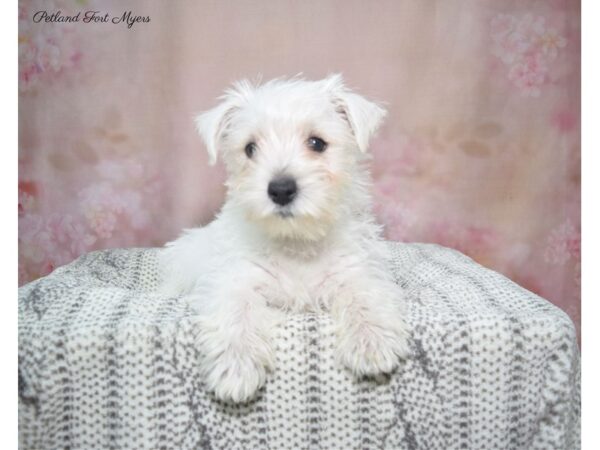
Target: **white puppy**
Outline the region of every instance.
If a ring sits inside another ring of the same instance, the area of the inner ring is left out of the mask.
[[[330,312],[336,325],[339,362],[359,377],[391,372],[407,351],[407,328],[402,315],[403,292],[392,280],[386,246],[371,211],[370,184],[366,153],[369,141],[385,116],[384,109],[347,89],[338,74],[319,81],[277,79],[257,87],[242,81],[224,94],[221,104],[197,117],[197,128],[204,141],[212,164],[220,155],[227,168],[227,200],[217,218],[206,227],[189,230],[161,251],[160,261],[164,277],[163,292],[172,295],[184,294],[198,312],[198,344],[202,357],[201,367],[208,387],[221,399],[238,402],[250,399],[265,382],[266,374],[274,365],[272,334],[282,312]]]

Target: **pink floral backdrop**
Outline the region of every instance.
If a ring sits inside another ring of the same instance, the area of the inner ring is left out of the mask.
[[[432,242],[459,249],[477,261],[500,272],[564,309],[580,327],[580,3],[568,0],[396,1],[328,0],[230,1],[29,1],[19,1],[19,284],[31,281],[89,251],[109,247],[158,246],[175,237],[182,228],[207,223],[219,209],[224,196],[222,165],[211,169],[191,121],[195,113],[211,107],[224,87],[236,79],[302,74],[317,79],[333,72],[342,72],[348,84],[371,98],[387,102],[388,121],[372,144],[376,211],[389,239]],[[119,18],[127,11],[151,20],[132,24],[33,22],[34,13],[43,10],[65,16],[94,11]]]

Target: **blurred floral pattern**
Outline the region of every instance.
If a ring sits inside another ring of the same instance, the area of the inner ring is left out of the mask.
[[[137,1],[127,2],[82,0],[19,0],[19,284],[29,282],[91,250],[110,247],[157,246],[175,237],[181,229],[209,222],[218,210],[224,195],[222,167],[210,168],[191,123],[194,114],[215,104],[215,99],[232,80],[262,74],[264,79],[303,72],[307,78],[318,78],[341,71],[349,84],[365,95],[386,102],[389,119],[372,146],[375,210],[390,240],[436,242],[459,250],[563,308],[580,327],[580,3],[572,0],[548,0],[459,2],[381,1],[376,9],[359,0],[306,1],[301,9],[293,0],[277,2],[185,2]],[[130,27],[109,23],[33,22],[33,14],[43,10],[68,16],[93,10],[119,17],[126,10],[152,19]]]
[[[551,79],[551,73],[550,68],[553,61],[557,59],[560,50],[566,46],[566,39],[556,29],[547,25],[545,17],[528,14],[518,16],[507,14],[498,14],[491,21],[491,35],[494,43],[493,52],[508,68],[508,78],[520,91],[523,95],[540,96],[541,87]]]
[[[19,2],[19,88],[21,92],[29,92],[34,90],[42,84],[51,82],[77,67],[82,54],[76,43],[76,37],[74,33],[73,24],[61,24],[61,26],[40,27],[33,23],[33,13],[39,10],[59,11],[61,4],[52,0],[44,2]]]

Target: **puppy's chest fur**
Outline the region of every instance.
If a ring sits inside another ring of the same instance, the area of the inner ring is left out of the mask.
[[[315,312],[328,310],[335,293],[340,291],[348,278],[355,274],[358,269],[360,258],[348,252],[334,251],[327,251],[322,254],[310,257],[292,257],[281,255],[258,256],[250,260],[253,265],[261,271],[264,276],[258,277],[255,289],[263,295],[269,305],[276,308],[298,312]]]

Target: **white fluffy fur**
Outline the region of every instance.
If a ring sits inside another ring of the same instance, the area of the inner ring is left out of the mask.
[[[227,166],[227,200],[217,218],[206,227],[189,230],[162,250],[160,260],[164,278],[163,292],[170,295],[185,295],[197,311],[199,324],[198,345],[202,355],[201,366],[207,385],[219,398],[239,402],[252,398],[274,365],[272,333],[283,312],[330,311],[337,326],[339,362],[359,376],[391,372],[407,351],[407,329],[402,315],[403,293],[388,274],[386,248],[371,212],[370,177],[366,166],[368,142],[386,114],[382,108],[347,89],[338,74],[319,81],[277,79],[257,87],[242,81],[224,94],[221,104],[197,117],[197,126],[213,164],[219,156]],[[291,204],[281,207],[272,202],[267,193],[267,186],[272,179],[283,174],[296,178],[299,192]],[[316,153],[306,145],[310,136],[318,136],[329,144],[323,153]],[[257,144],[256,153],[249,159],[243,150],[250,140]]]

